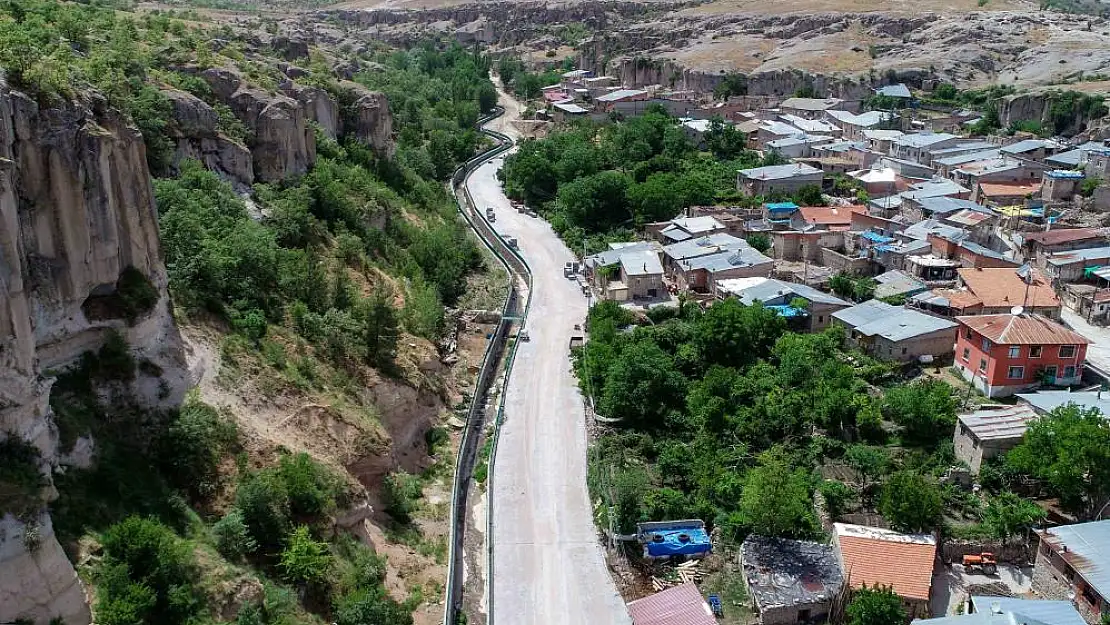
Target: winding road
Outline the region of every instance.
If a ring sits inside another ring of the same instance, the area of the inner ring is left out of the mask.
[[[492,585],[493,617],[503,625],[631,625],[631,620],[607,568],[592,517],[593,513],[586,485],[587,461],[587,438],[582,397],[571,369],[568,341],[574,325],[583,322],[588,305],[576,282],[563,278],[563,263],[576,259],[545,221],[514,211],[495,176],[504,161],[499,157],[480,167],[468,179],[467,186],[478,208],[493,207],[497,215],[493,226],[500,234],[518,238],[520,251],[533,271],[532,299],[527,328],[531,340],[520,344],[507,389],[505,416],[498,443],[491,495],[494,528]],[[491,124],[491,128],[517,137],[511,122],[520,105],[502,95],[507,114]]]

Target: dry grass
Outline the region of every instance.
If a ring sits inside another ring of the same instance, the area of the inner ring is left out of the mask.
[[[715,0],[706,4],[689,9],[690,13],[700,15],[736,12],[744,12],[765,14],[835,12],[884,12],[907,13],[937,12],[946,13],[962,13],[989,10],[1027,10],[1034,6],[1022,0],[991,0],[984,6],[979,6],[978,0]]]

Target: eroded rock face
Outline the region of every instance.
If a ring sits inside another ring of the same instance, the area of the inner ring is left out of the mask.
[[[254,179],[265,182],[276,181],[305,173],[315,161],[315,139],[312,129],[308,125],[304,107],[296,100],[284,95],[277,95],[249,86],[236,71],[225,68],[211,68],[200,72],[200,76],[207,82],[217,98],[228,105],[234,113],[252,132],[253,138],[249,146],[253,157]]]
[[[353,127],[345,129],[359,140],[368,144],[381,155],[391,157],[396,149],[393,137],[392,117],[387,96],[383,93],[369,90],[356,83],[345,82],[343,85],[354,92],[355,101],[350,116]]]
[[[171,405],[181,402],[186,384],[181,342],[170,312],[166,275],[160,257],[156,211],[142,137],[127,121],[98,98],[44,109],[31,98],[10,88],[0,78],[0,432],[21,437],[40,449],[43,473],[49,475],[61,462],[57,431],[49,404],[51,382],[44,372],[73,364],[85,351],[98,349],[113,328],[123,334],[138,358],[147,358],[164,370],[165,392],[152,385],[137,388],[138,399],[151,405]],[[25,522],[0,513],[0,623],[26,618],[43,623],[59,615],[70,625],[89,623],[90,617],[81,585],[52,532],[49,515],[39,514],[40,542],[32,552],[24,542]],[[130,267],[140,272],[161,294],[155,306],[131,322],[110,315],[87,318],[82,305],[91,297],[112,294],[123,271]],[[55,492],[50,486],[43,494],[48,500]],[[203,116],[198,115],[193,123],[203,125]]]
[[[175,172],[186,159],[196,160],[238,187],[246,187],[253,183],[254,177],[252,155],[246,146],[220,133],[218,129],[219,114],[204,101],[189,93],[172,89],[162,91],[172,103],[174,123],[167,129],[177,144],[171,164]]]
[[[282,90],[285,94],[300,103],[304,108],[307,119],[318,124],[325,135],[332,139],[336,139],[342,132],[339,108],[336,102],[327,91],[318,87],[298,85],[290,81],[282,85]]]

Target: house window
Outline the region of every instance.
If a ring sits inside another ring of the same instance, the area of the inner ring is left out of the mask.
[[[1075,377],[1076,373],[1076,366],[1066,366],[1064,369],[1064,378],[1071,378]]]
[[[970,354],[970,348],[966,347],[965,347],[962,354],[962,359],[966,362],[969,358]]]
[[[971,329],[967,327],[965,327],[965,338],[969,340],[972,339],[972,334],[973,334]]]
[[[903,347],[901,351],[901,354],[904,355],[907,353],[907,348],[905,347]]]
[[[819,316],[818,319],[818,323],[823,323],[823,316]]]
[[[985,352],[990,351],[991,347],[991,343],[988,339],[984,338],[981,343],[982,349]]]
[[[1040,358],[1042,353],[1042,346],[1038,345],[1033,345],[1035,346],[1030,346],[1029,355],[1030,358]]]
[[[979,365],[979,370],[985,372],[987,368],[987,360],[985,359],[981,359]]]
[[[1008,368],[1008,379],[1019,379],[1019,380],[1024,378],[1024,367],[1020,366],[1012,366]]]
[[[1076,345],[1062,345],[1059,349],[1059,356],[1062,358],[1071,358],[1075,356],[1076,350]]]
[[[1020,357],[1020,346],[1010,346],[1008,353],[1010,359],[1015,359]]]
[[[1057,365],[1052,365],[1045,368],[1045,374],[1047,377],[1054,378],[1057,376]]]

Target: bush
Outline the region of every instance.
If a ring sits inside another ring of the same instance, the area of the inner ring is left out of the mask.
[[[188,622],[203,608],[203,601],[192,584],[197,575],[190,547],[167,527],[152,519],[130,517],[107,529],[101,540],[105,555],[98,569],[97,602],[98,622],[123,625],[150,624],[175,624]],[[101,606],[107,609],[108,617],[101,613]]]
[[[339,598],[335,603],[334,618],[337,625],[365,625],[371,623],[375,625],[412,625],[413,621],[410,613],[403,607],[388,597],[381,586],[373,588],[365,588],[347,594]]]
[[[256,545],[244,520],[242,513],[238,509],[233,509],[211,527],[216,548],[223,556],[232,561],[238,561],[255,550]]]
[[[248,476],[240,483],[236,493],[235,506],[240,511],[251,536],[257,547],[267,553],[276,552],[280,547],[284,538],[292,528],[292,520],[288,493],[285,485],[277,475],[267,470]]]
[[[311,588],[321,588],[328,578],[333,566],[333,560],[326,544],[313,539],[308,527],[300,526],[287,537],[285,549],[281,553],[279,566],[285,580]]]
[[[902,471],[892,475],[883,487],[878,509],[894,529],[905,532],[930,532],[939,525],[943,511],[942,497],[938,487],[919,474],[909,471]]]
[[[819,490],[825,501],[825,508],[830,518],[835,521],[844,513],[847,505],[856,498],[856,494],[854,490],[842,482],[834,480],[825,480],[819,485]]]
[[[0,441],[0,516],[7,512],[19,517],[32,511],[42,505],[41,491],[49,484],[39,467],[41,457],[38,448],[23,440],[14,434],[8,433],[4,439]]]
[[[221,460],[238,440],[236,424],[220,415],[216,409],[195,398],[189,398],[182,407],[178,415],[162,435],[157,456],[164,474],[171,483],[195,499],[211,495],[218,485],[218,466]]]
[[[411,522],[411,516],[418,508],[422,493],[422,488],[418,477],[413,475],[398,471],[388,475],[383,482],[382,493],[386,508],[386,512],[399,523],[404,524]]]

